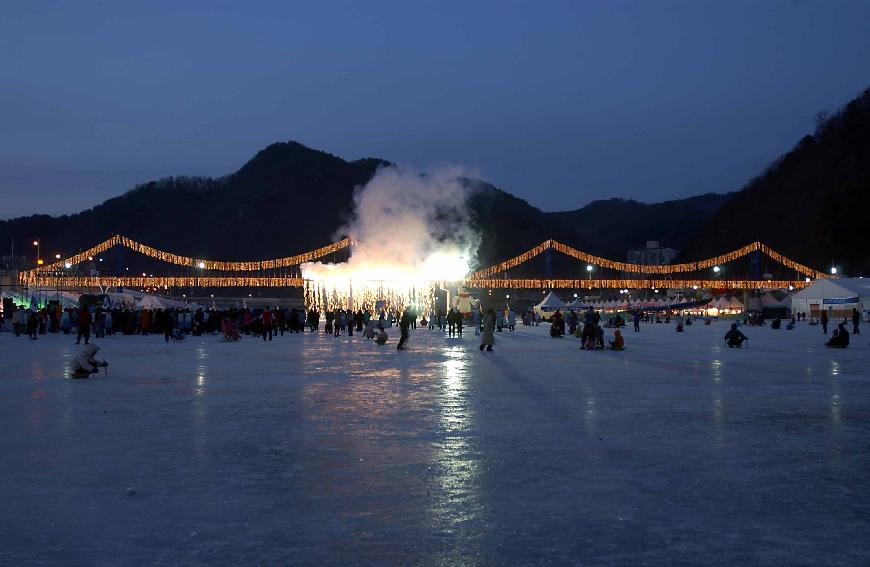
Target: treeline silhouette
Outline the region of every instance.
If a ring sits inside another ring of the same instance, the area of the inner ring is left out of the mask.
[[[853,275],[870,274],[870,88],[833,115],[817,114],[814,134],[803,137],[794,148],[772,164],[724,204],[683,250],[682,258],[689,260],[701,258],[757,240],[763,241],[788,256],[820,269],[836,265],[842,273]]]

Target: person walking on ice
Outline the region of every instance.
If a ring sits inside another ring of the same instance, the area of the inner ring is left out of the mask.
[[[494,344],[494,334],[496,322],[496,317],[492,308],[487,310],[487,311],[483,319],[480,349],[482,352],[485,347],[488,352],[492,352]]]

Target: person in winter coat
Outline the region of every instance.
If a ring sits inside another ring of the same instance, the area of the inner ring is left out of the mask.
[[[98,360],[94,357],[100,348],[96,345],[86,345],[80,354],[71,361],[71,373],[73,378],[86,378],[93,374],[98,372],[100,368],[108,366],[107,362]]]
[[[483,351],[485,347],[488,352],[493,351],[494,341],[494,334],[496,322],[496,317],[494,311],[490,307],[483,318],[481,339],[480,350]]]
[[[473,308],[472,315],[472,320],[475,331],[474,332],[476,336],[479,336],[481,332],[481,322],[482,316],[479,305]]]
[[[832,338],[824,344],[830,348],[846,348],[849,344],[849,334],[842,322],[834,332]]]
[[[853,308],[852,317],[853,329],[852,334],[859,335],[860,331],[859,327],[861,319],[861,313],[857,309]]]
[[[503,309],[499,309],[496,313],[496,322],[497,332],[502,332],[504,325],[504,314]]]
[[[821,315],[821,325],[823,329],[823,333],[827,336],[828,328],[828,316],[827,311],[822,310]]]
[[[87,308],[83,307],[79,309],[79,331],[78,331],[76,344],[80,344],[81,338],[85,337],[85,345],[88,345],[90,337],[91,319],[91,314]]]
[[[388,336],[385,331],[383,326],[379,323],[377,326],[377,330],[374,336],[375,340],[378,345],[383,345],[388,341]]]
[[[515,328],[516,320],[516,313],[511,308],[508,312],[507,321],[507,325],[510,332],[514,332]]]
[[[268,304],[260,317],[262,321],[262,335],[263,341],[267,341],[267,334],[268,336],[268,340],[272,342],[273,328],[273,314]]]
[[[399,322],[400,330],[400,339],[396,349],[403,350],[404,346],[408,339],[409,331],[411,320],[413,316],[409,310],[406,310],[402,315]]]
[[[68,309],[66,309],[62,312],[61,319],[61,329],[64,334],[69,335],[71,327],[70,314]]]
[[[27,315],[26,329],[29,336],[32,340],[37,340],[37,333],[39,324],[38,320],[38,316],[36,312],[32,310],[28,310]]]
[[[610,342],[610,350],[624,350],[625,346],[624,339],[619,329],[614,331],[614,340]]]
[[[729,348],[741,348],[743,342],[747,340],[747,338],[742,332],[737,329],[736,323],[733,323],[730,330],[726,333],[725,338],[726,343]]]

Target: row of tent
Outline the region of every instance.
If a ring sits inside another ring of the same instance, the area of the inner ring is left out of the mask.
[[[744,310],[745,306],[737,297],[726,298],[724,296],[714,300],[707,298],[689,301],[664,298],[641,300],[616,299],[584,302],[577,299],[569,303],[564,301],[551,291],[540,303],[534,306],[534,310],[539,313],[550,313],[559,310],[584,310],[590,307],[596,310],[605,311],[619,311],[641,309],[650,311],[676,309],[688,309],[702,306],[706,309],[714,308],[723,311],[739,312]],[[772,301],[778,301],[771,296]]]
[[[128,290],[122,293],[106,293],[103,303],[103,307],[109,309],[113,308],[148,309],[152,310],[161,309],[197,309],[200,305],[146,293]],[[33,307],[41,308],[53,301],[57,301],[64,309],[70,307],[79,307],[81,294],[77,293],[45,288],[30,289],[27,293],[18,293],[11,291],[3,291],[2,296],[11,298],[16,306],[20,305],[29,308]]]
[[[702,307],[706,309],[715,309],[722,312],[739,313],[749,309],[780,309],[790,307],[790,296],[779,299],[774,293],[768,292],[751,300],[748,306],[736,296],[721,296],[717,298],[691,301],[683,301],[670,298],[664,298],[640,300],[616,299],[582,302],[578,298],[569,303],[564,301],[551,291],[540,303],[533,307],[539,313],[549,313],[558,310],[582,310],[591,307],[597,310],[610,311],[618,311],[639,309],[650,310],[685,309],[696,307]]]
[[[673,299],[665,298],[642,300],[615,299],[607,300],[581,302],[578,298],[569,303],[564,301],[551,291],[540,303],[534,306],[535,311],[542,313],[549,313],[558,310],[584,310],[590,307],[596,310],[614,311],[639,309],[650,310],[661,310],[675,308],[685,308],[709,303],[709,298],[697,301],[678,301]]]

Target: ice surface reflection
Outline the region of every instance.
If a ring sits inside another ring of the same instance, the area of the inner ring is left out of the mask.
[[[479,477],[480,472],[477,450],[472,441],[472,431],[473,415],[468,393],[469,349],[457,345],[443,349],[444,359],[438,370],[439,387],[436,400],[436,408],[439,427],[438,439],[433,443],[435,452],[432,458],[434,473],[434,492],[429,511],[432,522],[437,528],[454,534],[478,520],[480,510]]]
[[[384,348],[362,338],[310,333],[278,337],[271,344],[250,336],[235,344],[203,336],[168,345],[158,336],[118,336],[98,341],[111,368],[90,380],[64,380],[67,361],[81,350],[70,336],[47,336],[33,342],[0,334],[0,431],[3,437],[0,482],[6,489],[0,527],[0,564],[90,564],[110,555],[119,564],[166,563],[190,565],[244,564],[257,556],[263,564],[470,565],[599,565],[866,564],[870,543],[855,534],[867,533],[870,416],[869,351],[864,343],[836,352],[824,348],[818,328],[801,326],[787,334],[752,327],[752,349],[721,349],[725,323],[675,334],[671,325],[647,325],[624,353],[578,352],[574,339],[551,340],[544,327],[499,334],[495,353],[480,353],[473,335],[458,339],[421,329],[412,332],[409,351],[396,351],[397,328]],[[135,498],[124,495],[130,485],[140,491]]]

